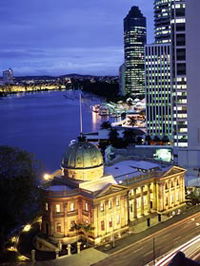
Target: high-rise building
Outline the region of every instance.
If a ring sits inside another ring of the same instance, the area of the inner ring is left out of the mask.
[[[146,83],[146,103],[147,125],[149,134],[156,136],[163,136],[167,135],[171,140],[173,132],[173,119],[172,115],[173,111],[172,100],[173,100],[172,96],[171,71],[171,44],[154,44],[152,45],[147,45],[145,48],[145,61]]]
[[[147,123],[148,127],[147,130],[150,135],[158,134],[159,136],[167,135],[170,139],[174,146],[182,147],[186,147],[188,142],[187,129],[187,89],[186,66],[185,27],[185,0],[154,0],[154,7],[155,29],[155,46],[154,50],[155,52],[153,56],[146,66],[146,70],[148,71],[153,68],[155,73],[157,73],[157,77],[160,73],[160,78],[158,78],[154,75],[150,76],[147,72],[146,86],[147,106],[152,105],[151,98],[156,98],[160,94],[159,100],[154,102],[155,115],[152,117],[149,113],[151,109],[147,109]],[[166,74],[166,67],[162,72],[159,61],[166,58],[166,50],[161,48],[164,44],[169,45],[170,53],[168,55],[168,67],[170,64],[170,69]],[[165,116],[168,112],[169,108],[169,102],[159,93],[164,90],[165,84],[167,84],[166,91],[170,91],[171,95],[169,95],[170,101],[171,115]],[[157,126],[161,129],[160,134],[158,129],[156,133],[152,125],[155,122],[154,117],[161,123]],[[154,94],[150,88],[150,84],[154,86]],[[145,52],[147,52],[146,56],[148,57],[148,46]],[[151,97],[148,96],[151,91]],[[171,88],[169,88],[169,84],[171,84]],[[158,49],[158,44],[161,47]]]
[[[187,25],[186,29],[187,59],[187,70],[188,80],[187,78],[188,86],[188,143],[190,148],[195,149],[200,149],[200,119],[199,115],[200,93],[200,64],[199,66],[200,60],[200,55],[199,51],[200,43],[200,35],[196,33],[200,28],[200,22],[199,18],[200,8],[200,1],[196,0],[186,0],[187,8],[186,13]],[[198,161],[199,163],[199,158]]]
[[[13,84],[13,79],[14,79],[13,75],[13,71],[10,67],[8,70],[3,71],[3,83],[6,84]]]
[[[125,62],[126,67],[125,76],[125,87],[126,93],[134,96],[139,95],[144,95],[145,89],[144,66],[144,47],[146,43],[146,19],[143,15],[138,7],[133,6],[124,20],[124,40]]]

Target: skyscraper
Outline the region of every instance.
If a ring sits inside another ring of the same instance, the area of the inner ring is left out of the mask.
[[[3,83],[6,84],[13,84],[13,79],[14,79],[13,75],[13,71],[10,67],[8,70],[3,71]]]
[[[185,0],[154,0],[154,7],[155,31],[155,43],[152,47],[154,46],[154,54],[146,62],[146,86],[147,108],[147,129],[149,134],[153,135],[157,134],[161,136],[166,135],[169,137],[174,146],[182,147],[186,147],[188,142],[187,129],[187,89],[186,66],[185,30]],[[164,62],[166,59],[166,55],[168,58],[168,65],[167,70],[160,67],[160,62]],[[152,111],[152,103],[151,98],[158,98],[154,103],[154,116],[150,115]],[[171,52],[166,54],[166,49],[162,48],[165,45],[169,45]],[[153,69],[156,75],[151,75],[147,74]],[[149,50],[147,45],[146,52],[146,56],[149,57]],[[163,97],[164,90],[168,94]],[[155,130],[155,126],[163,130]],[[170,106],[171,113],[168,112]],[[154,64],[156,60],[158,64]]]
[[[126,67],[125,76],[125,89],[126,93],[131,94],[134,96],[139,95],[144,95],[145,89],[144,66],[144,46],[146,43],[146,19],[143,15],[138,7],[133,6],[124,20],[124,40],[125,62]]]

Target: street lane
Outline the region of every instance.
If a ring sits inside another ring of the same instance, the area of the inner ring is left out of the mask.
[[[196,225],[196,224],[200,223],[200,213],[196,214],[182,220],[175,224],[169,226],[160,231],[155,233],[151,236],[132,244],[124,250],[114,253],[110,256],[104,260],[94,265],[97,266],[111,265],[114,266],[142,266],[153,260],[154,258],[159,257],[164,254],[177,247],[185,243],[196,236],[200,234],[200,226]],[[154,239],[154,248],[155,252],[153,255],[153,237]]]

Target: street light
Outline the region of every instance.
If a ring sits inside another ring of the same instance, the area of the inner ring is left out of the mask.
[[[50,179],[50,175],[46,173],[43,175],[43,179],[46,181],[48,181]]]

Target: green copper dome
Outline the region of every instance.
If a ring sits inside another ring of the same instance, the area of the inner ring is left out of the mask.
[[[78,139],[80,140],[70,145],[65,155],[64,156],[62,163],[62,167],[65,168],[76,169],[80,169],[91,168],[103,165],[103,158],[101,153],[95,145],[87,142],[83,139]]]

